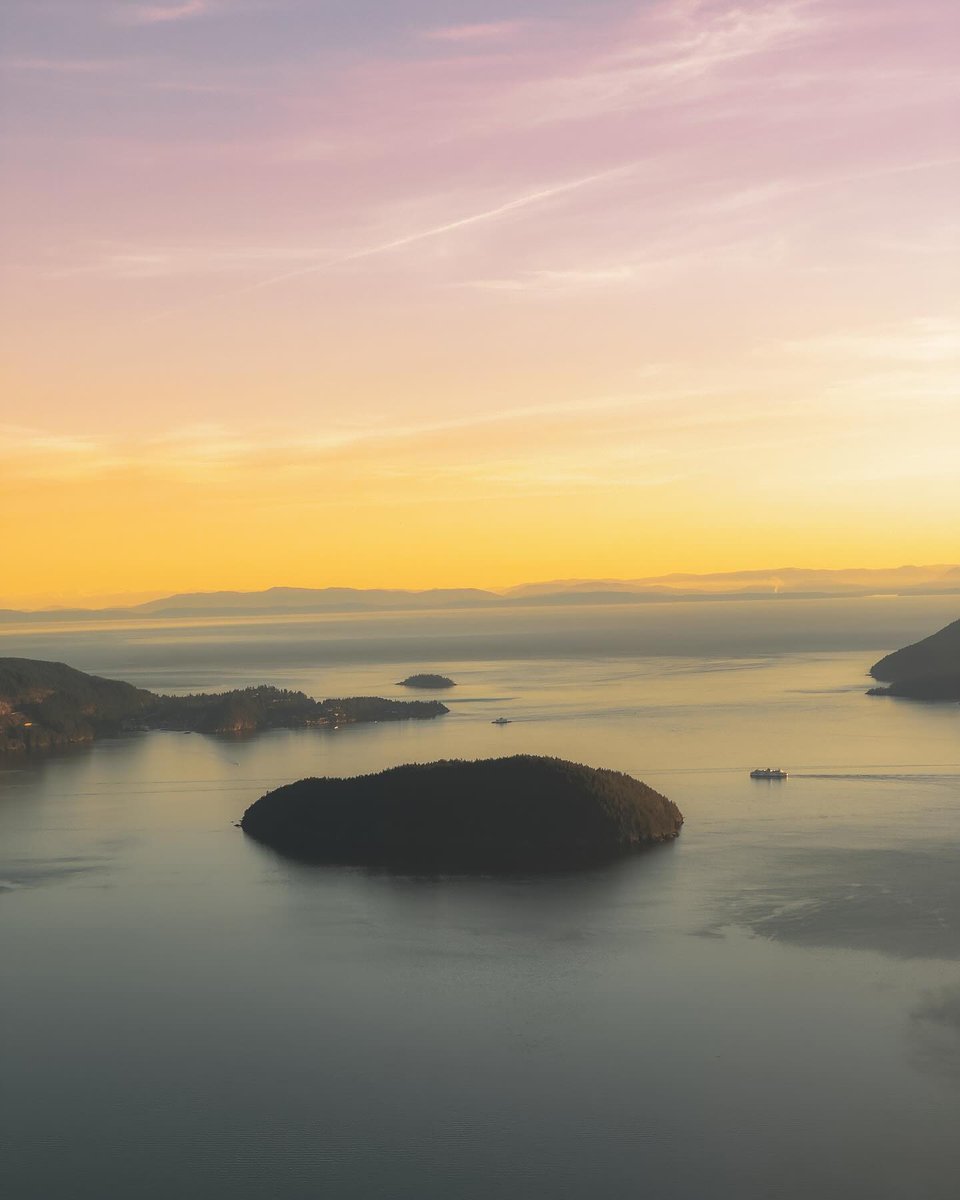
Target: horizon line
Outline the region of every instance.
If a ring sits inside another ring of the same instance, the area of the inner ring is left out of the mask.
[[[391,593],[416,597],[436,593],[474,592],[493,597],[508,599],[514,594],[530,589],[553,588],[549,594],[562,594],[564,588],[579,590],[595,584],[593,591],[617,593],[630,585],[647,588],[678,582],[774,580],[779,576],[823,576],[828,579],[847,574],[874,576],[905,573],[960,573],[960,563],[940,562],[936,563],[902,563],[895,566],[867,567],[858,566],[836,567],[782,566],[699,572],[677,570],[655,575],[639,576],[574,576],[527,580],[506,585],[442,584],[419,587],[388,585],[359,586],[348,584],[276,584],[261,588],[190,588],[173,591],[158,589],[126,593],[103,593],[50,603],[40,602],[38,607],[18,607],[38,602],[28,600],[0,600],[0,612],[34,615],[51,615],[67,612],[97,612],[129,611],[162,602],[196,597],[208,599],[220,596],[255,597],[280,592],[328,593],[347,592],[360,596],[379,593]],[[932,578],[922,582],[937,583],[936,578]],[[769,595],[778,594],[776,587]]]

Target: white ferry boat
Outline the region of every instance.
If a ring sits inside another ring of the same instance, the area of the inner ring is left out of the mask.
[[[789,776],[787,772],[779,768],[768,768],[753,769],[750,773],[750,777],[754,779],[785,779]]]

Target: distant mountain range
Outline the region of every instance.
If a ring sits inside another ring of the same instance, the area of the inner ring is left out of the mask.
[[[662,576],[622,580],[571,579],[521,585],[506,592],[507,597],[608,592],[666,596],[764,594],[812,594],[853,595],[951,592],[960,590],[960,564],[939,564],[926,566],[904,566],[886,569],[853,569],[823,570],[788,567],[784,568],[705,574],[676,573]]]
[[[678,574],[632,579],[569,579],[525,584],[500,592],[472,588],[423,590],[275,587],[255,592],[225,591],[177,594],[128,607],[94,609],[0,610],[0,621],[12,622],[42,617],[48,620],[279,615],[344,612],[371,612],[581,604],[635,603],[668,600],[700,600],[845,597],[876,595],[960,594],[960,564],[942,564],[881,569],[820,570],[793,568],[702,574]]]

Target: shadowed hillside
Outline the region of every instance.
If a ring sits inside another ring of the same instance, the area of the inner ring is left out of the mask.
[[[960,619],[920,641],[889,654],[871,667],[870,674],[877,680],[890,683],[890,687],[872,690],[871,694],[901,696],[920,699],[945,700],[960,700]]]
[[[0,750],[37,749],[88,741],[99,735],[116,733],[128,723],[141,720],[156,704],[156,696],[127,683],[105,679],[79,671],[62,663],[3,657],[0,661]]]

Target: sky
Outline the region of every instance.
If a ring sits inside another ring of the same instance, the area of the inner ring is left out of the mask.
[[[1,606],[92,603],[190,590],[292,586],[500,587],[531,580],[795,566],[838,567],[960,561],[960,133],[960,6],[952,0],[230,0],[5,0],[0,13],[0,239],[3,379],[0,406]]]

